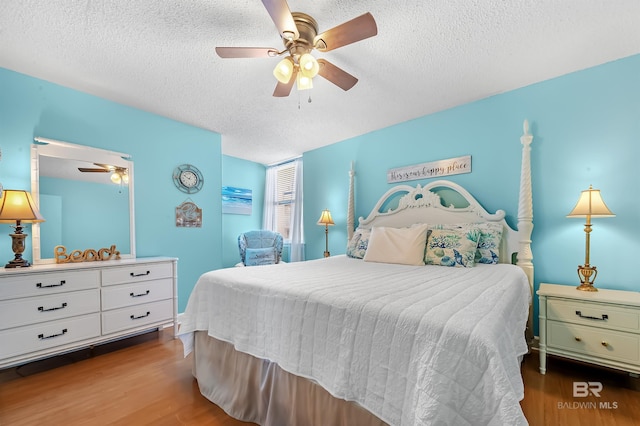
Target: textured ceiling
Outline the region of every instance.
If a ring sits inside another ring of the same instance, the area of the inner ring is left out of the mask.
[[[465,0],[363,1],[341,0],[313,1],[289,0],[290,9],[312,15],[318,23],[321,32],[369,11],[377,21],[378,36],[316,56],[324,58],[360,79],[354,88],[346,92],[318,76],[314,81],[314,90],[302,92],[293,91],[288,98],[272,98],[276,82],[271,72],[279,59],[221,59],[214,53],[215,46],[283,47],[278,31],[260,0],[78,0],[2,0],[0,16],[0,66],[222,134],[223,153],[266,164],[288,159],[310,150],[407,120],[627,56],[640,53],[640,0]]]

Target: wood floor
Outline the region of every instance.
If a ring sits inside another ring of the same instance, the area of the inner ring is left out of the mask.
[[[0,371],[0,425],[173,425],[210,425],[225,426],[248,425],[228,417],[223,411],[200,395],[197,385],[191,374],[190,358],[183,359],[181,340],[173,339],[171,328],[123,341],[50,359]],[[521,405],[530,425],[597,426],[640,424],[640,379],[631,378],[625,374],[553,358],[549,358],[547,375],[543,376],[538,373],[538,358],[535,352],[525,358],[522,369],[525,386],[525,397]],[[600,397],[573,398],[573,381],[602,382],[603,388]]]

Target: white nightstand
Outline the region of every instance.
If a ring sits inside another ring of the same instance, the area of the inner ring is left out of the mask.
[[[640,374],[640,292],[600,289],[596,292],[577,291],[576,286],[549,284],[542,283],[538,291],[539,300],[540,374],[546,374],[546,355],[551,354],[627,371],[633,375]]]

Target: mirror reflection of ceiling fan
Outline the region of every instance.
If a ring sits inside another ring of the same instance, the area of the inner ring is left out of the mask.
[[[126,168],[104,164],[98,163],[92,163],[98,167],[92,168],[78,167],[79,172],[100,173],[111,173],[110,179],[114,183],[119,184],[121,183],[128,184],[129,179],[128,172]]]
[[[279,62],[274,70],[274,75],[278,81],[273,96],[278,97],[285,97],[290,94],[293,84],[297,83],[298,91],[312,88],[312,78],[319,75],[346,91],[350,89],[357,83],[358,79],[325,59],[315,59],[310,52],[315,49],[321,52],[327,52],[365,39],[377,35],[377,25],[372,15],[367,13],[321,33],[318,33],[318,25],[314,18],[304,13],[290,11],[286,0],[261,0],[281,35],[284,45],[284,51],[273,48],[239,47],[216,47],[216,53],[222,58],[266,58],[287,55]]]

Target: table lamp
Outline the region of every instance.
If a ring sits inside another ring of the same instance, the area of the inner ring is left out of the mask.
[[[328,209],[324,209],[326,210],[323,210],[319,219],[317,223],[319,225],[325,225],[325,232],[326,248],[324,253],[324,257],[329,257],[330,253],[328,249],[328,226],[330,225],[334,225],[334,223],[332,219],[330,211]]]
[[[594,189],[590,185],[589,189],[582,191],[581,195],[575,207],[566,217],[584,217],[586,220],[584,231],[586,235],[586,245],[585,264],[578,266],[577,272],[581,283],[576,289],[586,291],[597,291],[593,284],[597,275],[597,271],[596,267],[589,264],[590,260],[590,246],[591,218],[610,217],[616,216],[611,212],[602,199],[600,194],[600,190]]]
[[[44,219],[39,212],[29,192],[22,190],[4,190],[0,199],[0,223],[11,223],[15,221],[16,225],[12,225],[16,231],[10,235],[12,239],[12,247],[15,257],[5,265],[5,268],[14,268],[27,267],[32,265],[27,260],[22,258],[22,254],[25,249],[25,238],[29,235],[22,232],[22,222],[32,223],[35,222],[43,222]]]

